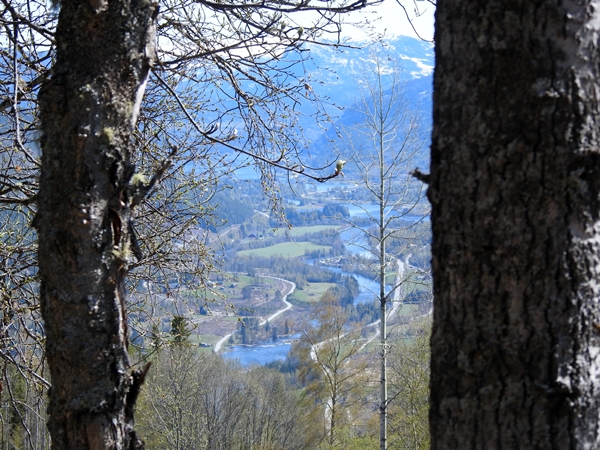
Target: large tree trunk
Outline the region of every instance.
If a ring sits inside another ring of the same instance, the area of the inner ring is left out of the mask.
[[[133,171],[130,159],[131,138],[141,97],[152,59],[150,54],[157,6],[148,0],[62,0],[56,37],[57,56],[51,79],[44,85],[40,94],[42,133],[42,167],[36,224],[39,231],[39,261],[41,285],[41,303],[47,337],[47,356],[51,374],[52,388],[50,393],[49,422],[53,449],[130,449],[144,446],[133,431],[133,408],[143,376],[140,372],[131,373],[127,350],[127,332],[124,291],[124,279],[130,254],[130,201],[127,187]]]
[[[600,215],[599,78],[600,51],[597,44],[600,27],[596,2],[439,0],[436,21],[436,69],[434,83],[434,123],[429,197],[432,204],[434,293],[435,301],[432,343],[431,417],[432,449],[599,448],[600,354]]]

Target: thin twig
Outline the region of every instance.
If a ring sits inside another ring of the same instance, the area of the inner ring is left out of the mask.
[[[211,137],[212,129],[207,131],[203,130],[191,115],[173,88],[159,75],[155,72],[153,72],[156,77],[175,99],[186,116],[192,125],[201,135],[212,143],[219,144],[237,152],[251,157],[264,163],[274,167],[279,168],[288,172],[292,172],[306,177],[319,182],[323,182],[337,176],[337,173],[324,177],[319,177],[305,173],[302,165],[300,168],[292,166],[292,167],[282,164],[277,161],[261,156],[230,144],[227,140],[219,139],[212,136]]]

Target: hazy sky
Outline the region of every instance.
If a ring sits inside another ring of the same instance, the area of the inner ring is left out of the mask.
[[[408,20],[405,13],[396,0],[384,0],[382,4],[374,8],[356,13],[356,20],[367,17],[376,27],[377,31],[390,36],[407,35],[405,36],[417,37]],[[434,24],[434,13],[435,9],[433,5],[426,1],[402,0],[407,12],[413,19],[413,24],[422,39],[433,40]],[[366,37],[365,34],[353,27],[347,27],[343,33],[353,38],[360,39]],[[418,8],[419,17],[416,17],[415,8]]]

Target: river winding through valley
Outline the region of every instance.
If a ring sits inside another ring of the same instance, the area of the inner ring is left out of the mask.
[[[264,365],[277,360],[284,360],[289,352],[294,341],[299,338],[299,334],[292,336],[285,336],[273,342],[267,342],[251,345],[235,345],[230,347],[222,355],[227,359],[238,360],[243,367],[254,365]],[[355,304],[373,301],[379,288],[377,281],[355,274],[341,271],[341,270],[327,267],[323,270],[331,270],[342,273],[344,275],[354,276],[358,282],[360,290],[354,301]],[[361,231],[349,228],[339,234],[348,253],[359,254],[365,257],[368,253],[364,250],[364,243],[361,239]],[[293,306],[286,300],[287,295],[282,299],[287,306],[260,323],[261,326],[278,316]],[[228,334],[215,345],[214,351],[219,352],[229,339],[232,334]],[[355,207],[350,211],[352,216],[366,215],[365,210]],[[403,272],[406,264],[398,260],[398,270]],[[393,304],[399,306],[399,302]],[[294,287],[288,294],[293,292]]]

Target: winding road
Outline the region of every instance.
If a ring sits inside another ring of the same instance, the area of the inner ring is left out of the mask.
[[[392,306],[389,311],[387,317],[388,320],[397,314],[403,303],[404,292],[403,279],[410,255],[408,255],[404,262],[398,259],[397,262],[396,285],[397,287],[394,293],[392,301]],[[313,361],[317,362],[317,355],[316,353],[320,346],[321,346],[332,339],[329,339],[312,345],[310,355]],[[380,329],[376,328],[375,334],[369,338],[359,350],[360,351],[364,348],[380,335]],[[366,325],[362,328],[376,327],[375,326],[381,323],[381,319],[379,319]],[[339,337],[344,338],[345,334]]]
[[[263,326],[267,321],[271,322],[276,318],[293,307],[291,303],[287,301],[287,296],[291,294],[295,291],[296,284],[290,281],[281,278],[263,275],[259,275],[263,278],[267,278],[277,280],[283,282],[289,286],[289,291],[282,296],[282,302],[287,306],[277,311],[267,318],[259,323],[259,326]],[[217,342],[214,347],[214,352],[219,352],[222,346],[236,331],[235,331],[226,335]]]
[[[401,307],[405,296],[404,281],[407,281],[404,278],[405,271],[409,265],[409,259],[411,255],[407,255],[405,261],[397,260],[397,269],[395,282],[396,288],[393,295],[392,306],[387,315],[388,320],[397,314]],[[312,361],[320,366],[321,370],[324,371],[328,378],[333,378],[329,368],[319,362],[317,353],[320,347],[335,338],[331,338],[321,342],[311,345],[310,357]],[[325,403],[324,415],[326,423],[329,423],[332,406],[332,399],[328,398]],[[380,328],[376,326],[376,331],[357,351],[357,353],[361,351],[381,334]],[[374,327],[381,323],[381,318],[364,326],[363,328]],[[338,338],[344,338],[345,333]]]
[[[387,320],[389,320],[398,313],[403,304],[403,300],[405,295],[404,284],[404,273],[409,264],[408,263],[410,256],[409,254],[404,262],[398,259],[397,262],[397,271],[395,284],[396,288],[393,295],[392,304],[387,316]],[[360,350],[364,349],[369,344],[379,336],[380,336],[381,332],[380,328],[376,328],[375,334],[369,338]],[[367,325],[363,328],[374,327],[380,323],[382,319],[379,319]]]

